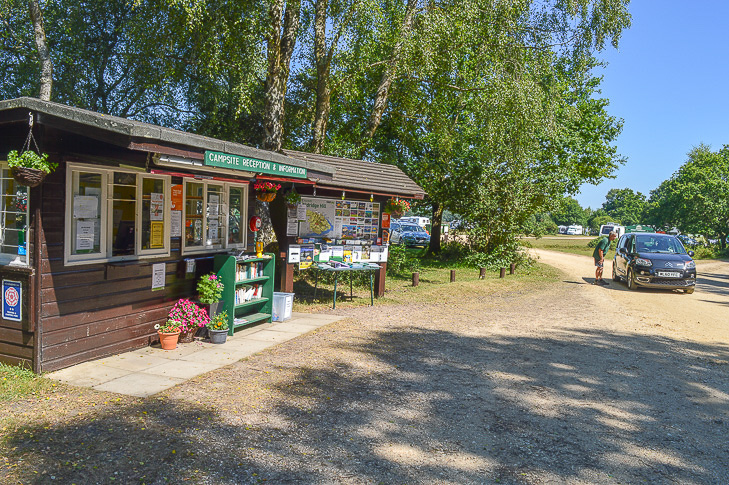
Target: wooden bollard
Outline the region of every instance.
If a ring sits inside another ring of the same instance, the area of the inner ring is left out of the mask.
[[[451,270],[450,273],[450,282],[455,282],[456,278],[456,272],[455,270]]]
[[[481,269],[480,267],[479,279],[485,279],[486,273],[486,269],[487,268],[483,267]]]
[[[412,272],[412,285],[413,287],[417,287],[419,284],[419,274],[418,272],[414,272],[413,274]]]
[[[510,275],[513,275],[515,272],[516,265],[515,263],[511,263],[510,268]]]
[[[501,268],[500,269],[500,278],[504,278],[505,276],[506,270],[507,269],[503,267]]]

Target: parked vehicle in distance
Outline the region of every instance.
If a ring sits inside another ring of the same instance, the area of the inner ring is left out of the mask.
[[[681,241],[685,247],[694,247],[699,245],[699,242],[695,239],[694,238],[687,235],[679,235],[677,236]]]
[[[640,232],[647,233],[657,233],[656,229],[652,226],[648,225],[642,225],[639,224],[635,225],[630,225],[625,227],[625,233],[636,233]]]
[[[561,234],[567,234],[568,227],[560,225],[559,227],[558,225],[558,233]]]
[[[608,236],[610,232],[615,231],[618,238],[622,236],[626,231],[625,227],[617,223],[608,223],[600,226],[599,232],[598,236]]]
[[[430,224],[430,220],[428,217],[416,216],[405,216],[407,217],[402,217],[397,221],[403,223],[407,222],[416,224],[424,228]]]
[[[566,234],[569,235],[582,235],[583,233],[583,229],[581,225],[569,225],[567,229]]]
[[[674,235],[651,233],[626,233],[619,239],[613,262],[612,278],[615,282],[625,280],[628,288],[632,290],[643,287],[666,289],[682,289],[685,293],[690,294],[694,292],[696,280],[696,267],[692,257],[694,251],[687,251],[679,239]]]
[[[391,226],[390,239],[390,244],[399,244],[404,245],[407,247],[416,247],[420,246],[425,247],[429,245],[430,241],[430,235],[419,225],[412,223],[396,223]]]

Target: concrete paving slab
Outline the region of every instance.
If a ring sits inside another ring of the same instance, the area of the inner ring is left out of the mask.
[[[185,381],[186,379],[155,375],[137,372],[94,386],[93,389],[138,397],[147,397],[163,391]]]
[[[231,353],[242,354],[245,358],[272,346],[270,342],[246,339],[246,340],[235,342],[229,342],[225,344],[225,352]]]
[[[105,365],[119,369],[134,371],[143,371],[169,362],[171,360],[155,353],[149,354],[133,353],[135,354],[126,353],[106,360]]]
[[[265,330],[249,335],[247,338],[251,340],[263,341],[273,343],[279,343],[287,341],[300,335],[299,333],[294,333],[281,331],[271,330]]]
[[[293,333],[299,335],[307,333],[317,329],[320,326],[301,324],[297,322],[293,323],[288,321],[287,322],[283,322],[271,328],[270,330],[275,331]]]
[[[133,373],[133,371],[110,367],[100,363],[98,361],[94,361],[67,368],[53,373],[47,374],[47,377],[76,386],[83,387],[92,387]]]
[[[205,349],[193,354],[184,357],[180,360],[187,362],[197,362],[216,365],[219,367],[231,364],[247,356],[241,351],[233,350],[227,351],[211,349]]]
[[[172,361],[166,361],[165,363],[140,371],[146,374],[164,376],[182,379],[190,379],[199,375],[219,368],[219,365],[203,362],[177,360]]]

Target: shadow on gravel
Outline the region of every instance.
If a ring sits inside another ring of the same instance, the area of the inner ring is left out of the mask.
[[[316,367],[315,362],[296,369],[296,378],[275,389],[285,396],[269,415],[254,426],[234,417],[224,424],[206,407],[152,399],[85,415],[62,427],[25,427],[5,438],[10,457],[1,467],[24,483],[363,483],[537,483],[544,481],[602,483],[725,483],[729,474],[729,381],[729,348],[631,334],[556,330],[551,338],[478,338],[412,327],[405,330],[378,333],[374,339],[345,344],[332,343],[341,349],[343,360],[334,366]],[[372,356],[389,368],[387,372],[371,372],[356,355]],[[96,469],[86,465],[90,461],[106,463]]]

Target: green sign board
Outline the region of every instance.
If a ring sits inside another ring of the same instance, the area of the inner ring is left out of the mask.
[[[307,178],[307,170],[306,168],[275,162],[260,160],[241,156],[210,151],[205,151],[205,165],[229,169],[269,174],[292,178],[299,178],[303,179]]]

